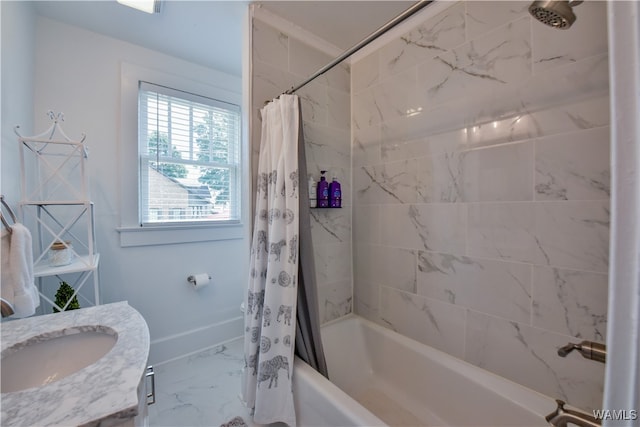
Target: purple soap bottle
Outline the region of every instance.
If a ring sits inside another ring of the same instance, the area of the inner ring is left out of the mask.
[[[337,181],[337,177],[333,176],[332,181],[329,185],[329,193],[330,201],[329,205],[333,208],[341,208],[341,184]]]
[[[324,175],[327,171],[321,171],[321,178],[317,186],[317,207],[322,208],[329,207],[329,184],[326,180]]]

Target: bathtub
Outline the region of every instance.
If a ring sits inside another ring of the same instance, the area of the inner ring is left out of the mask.
[[[358,316],[350,315],[322,327],[322,335],[331,383],[302,361],[296,358],[294,365],[293,385],[298,426],[458,426],[549,426],[543,417],[557,408],[553,399],[430,347],[405,337]]]

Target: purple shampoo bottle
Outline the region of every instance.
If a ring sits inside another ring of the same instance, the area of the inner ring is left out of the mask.
[[[337,177],[334,176],[331,183],[329,185],[329,195],[330,199],[329,206],[332,208],[341,208],[341,184],[337,181]]]
[[[321,177],[317,187],[317,207],[322,208],[329,207],[329,184],[326,180],[324,175],[327,171],[321,171]]]

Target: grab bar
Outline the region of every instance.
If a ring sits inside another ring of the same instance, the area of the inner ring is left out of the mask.
[[[17,218],[15,214],[8,204],[7,204],[5,200],[4,195],[0,195],[0,202],[5,208],[9,214],[10,217],[14,224],[17,222]],[[8,223],[0,208],[0,220],[2,223],[7,229],[10,234],[13,232],[11,225]]]

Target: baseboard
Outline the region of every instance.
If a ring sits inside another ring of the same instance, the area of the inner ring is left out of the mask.
[[[244,319],[241,315],[234,318],[221,322],[167,337],[155,340],[151,342],[150,349],[149,363],[155,365],[162,364],[174,359],[177,359],[237,338],[243,336]]]

